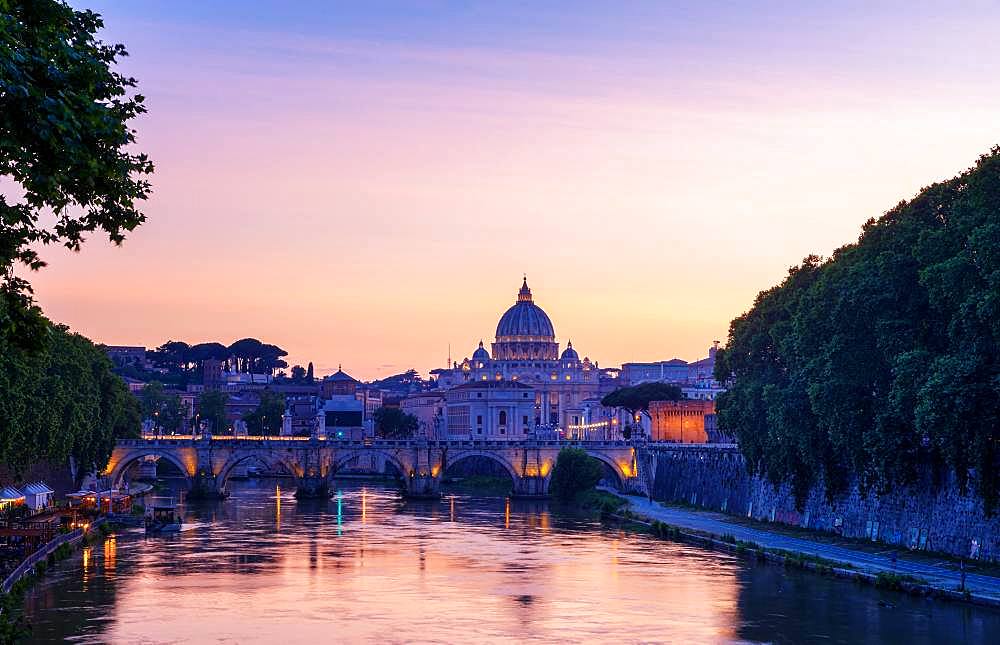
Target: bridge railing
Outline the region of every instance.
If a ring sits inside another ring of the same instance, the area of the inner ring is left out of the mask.
[[[392,450],[417,447],[436,447],[478,449],[500,449],[514,446],[540,448],[583,447],[593,449],[605,448],[610,449],[636,446],[638,442],[625,440],[551,439],[498,440],[472,439],[449,439],[435,440],[413,439],[346,439],[275,436],[243,436],[172,435],[133,439],[120,439],[116,444],[121,447],[140,447],[147,448],[159,446],[168,447],[207,441],[217,445],[238,445],[257,444],[261,446],[288,445],[300,445],[312,442],[323,446],[347,449],[375,448]],[[645,447],[678,450],[731,450],[739,447],[734,443],[700,443],[644,442]]]

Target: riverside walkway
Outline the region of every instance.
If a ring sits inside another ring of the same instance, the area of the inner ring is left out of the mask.
[[[907,550],[898,551],[897,563],[892,562],[890,551],[874,553],[841,545],[836,545],[747,526],[724,514],[713,512],[663,506],[644,497],[616,493],[628,500],[633,513],[680,528],[711,535],[717,539],[729,535],[741,541],[754,543],[766,549],[780,549],[849,564],[859,571],[874,574],[882,572],[913,576],[925,580],[929,585],[942,590],[957,591],[961,582],[961,574],[956,563],[945,561],[934,563],[917,562],[907,556]],[[966,573],[965,589],[986,603],[1000,607],[1000,577],[978,574],[971,570]]]

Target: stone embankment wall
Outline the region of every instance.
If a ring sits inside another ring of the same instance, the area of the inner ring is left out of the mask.
[[[828,503],[822,484],[813,488],[803,509],[797,509],[789,487],[784,485],[777,489],[765,479],[748,476],[741,453],[735,446],[687,446],[649,448],[654,476],[653,495],[655,499],[686,504],[770,522],[776,522],[835,533],[848,537],[867,539],[906,548],[936,551],[973,559],[1000,560],[1000,516],[987,517],[981,503],[971,494],[962,495],[953,481],[935,488],[930,482],[881,496],[870,493],[863,496],[855,485],[843,496]]]

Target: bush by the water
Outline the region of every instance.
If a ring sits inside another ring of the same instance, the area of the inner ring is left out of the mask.
[[[603,469],[600,462],[588,456],[585,450],[578,448],[563,448],[558,455],[550,486],[550,493],[561,500],[568,501],[574,499],[579,493],[593,488],[601,480]]]

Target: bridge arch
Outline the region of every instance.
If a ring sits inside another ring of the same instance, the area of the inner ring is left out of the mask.
[[[165,459],[177,467],[180,472],[184,474],[186,483],[190,489],[191,479],[194,475],[194,464],[185,464],[182,459],[171,451],[155,447],[143,448],[133,450],[115,460],[113,455],[114,464],[108,473],[112,486],[118,488],[121,484],[127,470],[138,461],[147,457],[155,457],[159,459]]]
[[[508,460],[493,451],[475,450],[463,450],[454,454],[446,454],[446,461],[442,466],[440,474],[442,477],[448,469],[466,459],[478,457],[484,458],[500,465],[509,475],[512,482],[512,486],[516,487],[521,476],[516,470],[513,464]]]
[[[279,467],[284,470],[291,476],[297,480],[302,475],[301,468],[296,464],[282,457],[254,451],[249,453],[234,455],[223,465],[216,477],[217,486],[220,492],[225,493],[228,486],[228,482],[233,470],[242,463],[253,460],[260,462],[273,470]]]
[[[626,481],[630,478],[623,470],[621,464],[610,456],[601,451],[590,449],[586,449],[587,455],[592,458],[596,459],[606,465],[616,476],[619,490],[625,490]],[[631,463],[632,457],[630,453],[628,458]],[[629,466],[630,470],[632,466],[630,462]]]
[[[333,479],[341,470],[346,464],[363,456],[377,456],[392,464],[398,471],[401,477],[406,478],[412,469],[412,467],[403,461],[396,455],[389,451],[373,448],[362,448],[364,449],[352,450],[336,455],[331,461],[328,478]]]

